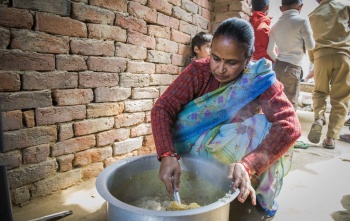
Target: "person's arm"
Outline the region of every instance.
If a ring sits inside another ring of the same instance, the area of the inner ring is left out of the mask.
[[[206,59],[199,61],[194,61],[181,72],[181,73],[160,97],[158,98],[151,111],[151,124],[158,157],[163,153],[169,151],[175,151],[174,145],[172,139],[172,129],[178,114],[184,105],[195,99],[207,90],[205,86],[211,78],[209,63]]]
[[[261,175],[265,170],[285,153],[295,142],[301,135],[301,130],[299,121],[293,106],[283,92],[283,85],[277,80],[273,85],[262,94],[260,95],[259,100],[262,110],[268,121],[272,123],[271,127],[269,132],[258,147],[242,159],[248,166],[253,171],[258,175]]]
[[[276,43],[273,36],[273,33],[270,31],[269,41],[267,49],[267,52],[271,59],[275,62],[277,58],[277,54],[275,49],[276,45]]]
[[[305,19],[304,24],[301,30],[301,34],[302,38],[304,41],[305,49],[308,50],[312,50],[315,46],[315,41],[313,37],[313,33],[311,27],[311,26],[308,20],[306,20]]]

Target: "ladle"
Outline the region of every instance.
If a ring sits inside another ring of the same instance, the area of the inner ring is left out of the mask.
[[[174,198],[175,202],[178,202],[176,203],[181,204],[181,197],[180,199],[179,191],[176,191],[175,189],[174,178],[172,175],[172,184],[174,192]]]

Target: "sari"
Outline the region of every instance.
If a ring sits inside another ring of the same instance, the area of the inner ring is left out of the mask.
[[[227,165],[233,163],[240,161],[243,157],[255,149],[261,142],[269,132],[271,125],[267,120],[264,114],[257,114],[241,122],[232,122],[238,111],[250,102],[256,98],[273,84],[276,80],[275,75],[271,68],[271,62],[265,59],[254,62],[251,62],[245,71],[234,81],[222,87],[195,99],[191,102],[184,106],[179,114],[173,130],[173,135],[174,145],[178,154],[190,154],[216,160]],[[276,213],[278,206],[275,200],[280,191],[283,182],[283,178],[288,172],[291,166],[293,148],[289,148],[287,152],[259,176],[255,175],[253,178],[258,182],[252,182],[257,195],[257,199],[267,215],[272,216]]]

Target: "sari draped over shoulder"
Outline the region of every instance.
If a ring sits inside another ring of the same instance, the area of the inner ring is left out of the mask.
[[[257,147],[269,132],[271,125],[267,120],[264,114],[257,114],[241,122],[232,122],[238,111],[265,91],[276,81],[275,75],[271,68],[272,66],[271,62],[265,59],[254,62],[251,62],[248,67],[238,79],[223,87],[197,98],[183,107],[179,114],[173,130],[173,140],[177,153],[182,154],[192,154],[201,157],[218,160],[226,165],[237,162]],[[291,166],[292,152],[292,147],[286,153],[259,176],[255,175],[257,181],[254,187],[256,190],[258,201],[268,215],[274,215],[278,206],[275,200],[281,189],[283,178],[288,172]]]

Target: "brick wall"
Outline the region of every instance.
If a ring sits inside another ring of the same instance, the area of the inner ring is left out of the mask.
[[[7,165],[12,200],[14,204],[24,204],[34,198],[44,196],[76,184],[83,180],[95,177],[107,166],[116,161],[123,158],[155,151],[150,122],[150,111],[155,101],[182,69],[190,54],[189,40],[199,31],[210,31],[224,19],[234,16],[249,19],[249,1],[210,0],[73,0],[0,0],[0,99],[2,103],[5,152],[0,154],[0,163]]]

